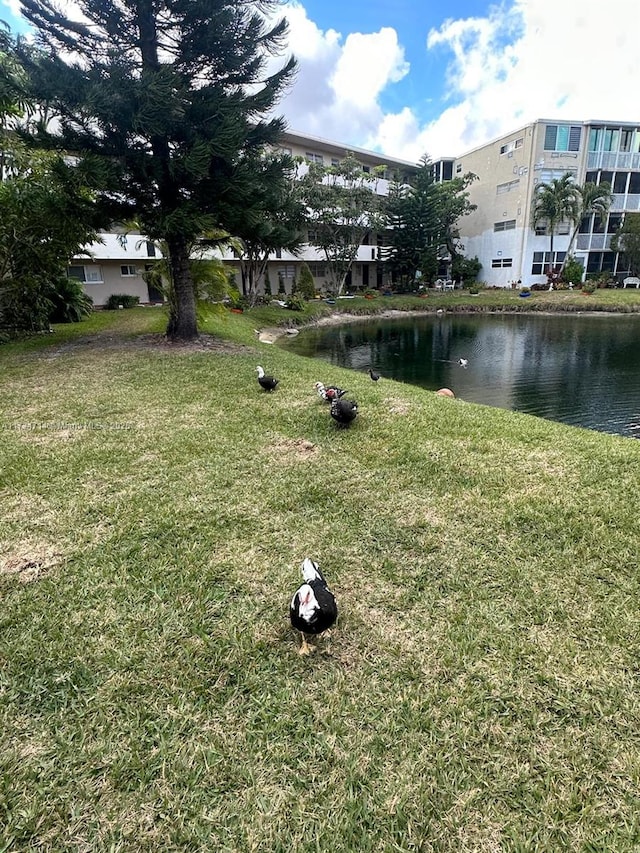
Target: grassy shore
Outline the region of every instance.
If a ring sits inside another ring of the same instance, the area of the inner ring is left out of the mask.
[[[84,325],[58,328],[52,335],[0,348],[0,720],[0,851],[198,851],[286,853],[533,851],[637,851],[640,847],[640,751],[638,513],[640,443],[437,396],[421,389],[322,365],[257,340],[255,329],[304,323],[336,309],[320,304],[299,315],[271,307],[209,319],[205,336],[193,345],[169,345],[162,339],[163,311],[152,309],[96,314]],[[306,555],[318,560],[336,595],[341,613],[331,638],[309,659],[298,656],[287,608]],[[312,387],[316,379],[348,386],[361,406],[352,428],[339,431]],[[414,310],[421,304],[461,311],[462,300],[507,300],[496,310],[520,310],[517,295],[373,299],[372,310]],[[639,310],[640,292],[603,291],[566,297],[602,310]],[[264,394],[255,380],[257,363],[281,379],[276,393]],[[356,299],[338,310],[367,310]],[[544,293],[519,301],[533,308]]]

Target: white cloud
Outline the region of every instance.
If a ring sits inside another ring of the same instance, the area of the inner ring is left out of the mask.
[[[1,7],[6,7],[11,13],[15,18],[19,18],[21,14],[21,5],[20,0],[1,0],[0,5],[0,19],[2,19],[2,11]]]
[[[334,29],[323,31],[310,21],[303,7],[297,1],[285,6],[284,12],[289,23],[289,47],[298,60],[298,70],[295,84],[279,103],[275,112],[285,115],[292,129],[350,144],[359,144],[354,140],[367,138],[374,133],[384,117],[379,101],[380,94],[386,86],[401,79],[410,70],[394,29],[386,27],[375,33],[350,33],[346,39]]]
[[[304,31],[308,54],[303,54],[293,40],[290,47],[300,60],[300,75],[292,93],[278,105],[293,129],[379,150],[412,161],[427,153],[433,158],[446,155],[454,156],[538,118],[640,121],[640,108],[636,92],[637,35],[631,23],[637,17],[637,0],[609,0],[606,16],[595,15],[583,0],[507,0],[499,6],[491,6],[484,17],[448,19],[425,35],[425,49],[445,70],[445,91],[440,114],[428,123],[421,122],[415,105],[408,103],[396,113],[384,113],[380,105],[380,93],[408,74],[416,74],[415,68],[410,70],[396,32],[388,26],[373,34],[353,33],[344,37],[333,30],[323,32],[308,20],[305,9],[297,3],[284,9],[294,35]],[[420,80],[415,81],[414,90],[420,90]]]

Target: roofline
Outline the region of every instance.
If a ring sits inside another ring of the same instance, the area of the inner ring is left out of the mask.
[[[291,137],[299,141],[316,142],[331,147],[363,155],[392,164],[399,165],[415,169],[419,168],[419,163],[405,160],[345,143],[321,137],[319,137],[289,129],[284,131],[280,138],[285,139]]]
[[[603,119],[586,119],[546,118],[540,117],[530,121],[515,129],[499,135],[483,143],[465,151],[454,159],[457,160],[481,150],[506,138],[511,137],[525,130],[538,124],[561,123],[561,124],[580,125],[584,127],[595,125],[602,126],[600,125],[627,127],[640,127],[640,118],[636,121],[619,121]]]

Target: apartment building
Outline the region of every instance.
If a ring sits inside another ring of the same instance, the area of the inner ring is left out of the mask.
[[[531,209],[536,186],[570,172],[578,183],[608,181],[613,188],[613,202],[606,218],[589,217],[581,223],[573,252],[587,273],[606,273],[620,280],[628,274],[621,256],[611,250],[611,239],[626,213],[640,211],[640,123],[539,119],[460,156],[444,158],[433,163],[435,180],[444,181],[471,171],[479,178],[469,186],[470,199],[478,208],[459,222],[460,237],[467,257],[477,256],[483,266],[479,278],[494,286],[509,287],[518,282],[527,285],[546,282],[546,269],[561,264],[569,247],[571,223],[561,223],[554,238],[554,257],[550,256],[550,239],[545,227],[532,228]],[[96,306],[103,305],[112,293],[132,293],[148,304],[161,300],[161,294],[149,290],[142,274],[157,255],[157,249],[142,236],[106,234],[70,263],[69,274],[83,281]],[[352,151],[366,175],[382,165],[384,175],[376,180],[376,192],[387,194],[391,180],[407,180],[418,168],[417,164],[339,143],[290,131],[281,138],[281,150],[310,162],[335,165]],[[273,293],[281,280],[289,294],[304,260],[309,265],[319,290],[329,284],[323,255],[313,244],[313,233],[307,233],[307,242],[297,256],[283,250],[272,255],[267,266]],[[385,235],[374,234],[360,247],[346,287],[351,288],[383,287],[391,284],[378,256]],[[230,253],[223,258],[236,272],[236,280],[240,283],[239,263]]]
[[[376,168],[375,191],[382,195],[387,195],[391,181],[406,182],[417,169],[417,164],[341,143],[288,130],[281,138],[279,148],[283,152],[308,162],[328,166],[335,166],[351,152],[360,164],[365,175],[371,174],[373,180]],[[322,290],[329,286],[328,270],[323,253],[314,246],[313,230],[306,233],[307,240],[297,255],[282,250],[270,257],[267,268],[270,283],[274,295],[280,282],[284,283],[285,292],[290,293],[303,261],[307,263],[313,276],[317,289]],[[379,249],[384,243],[384,234],[369,234],[366,243],[359,247],[354,263],[345,283],[346,289],[365,290],[369,288],[380,288],[391,284],[390,277],[379,260]],[[223,259],[237,269],[236,278],[240,282],[239,265],[229,253]]]
[[[457,157],[454,163],[454,176],[473,171],[479,178],[469,187],[470,199],[478,208],[460,221],[460,233],[467,257],[477,256],[482,264],[480,278],[492,285],[507,287],[518,281],[526,285],[546,282],[546,269],[561,264],[569,247],[572,226],[568,222],[560,224],[554,238],[554,257],[550,256],[550,238],[545,227],[532,228],[532,202],[537,185],[570,173],[578,184],[610,182],[614,195],[610,211],[605,218],[590,216],[582,222],[572,252],[581,262],[586,273],[605,273],[621,280],[628,272],[621,256],[611,250],[611,240],[626,211],[640,211],[640,124],[589,120],[563,121],[539,119],[506,135]]]

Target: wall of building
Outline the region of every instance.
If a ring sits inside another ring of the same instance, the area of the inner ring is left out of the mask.
[[[554,237],[555,258],[551,259],[549,234],[536,234],[531,225],[531,207],[537,185],[571,172],[578,183],[611,181],[615,194],[610,212],[602,222],[592,217],[581,225],[573,251],[589,273],[610,273],[620,278],[625,274],[623,259],[610,249],[611,240],[626,211],[640,211],[640,125],[589,121],[563,121],[539,119],[456,158],[446,158],[433,165],[437,180],[472,172],[479,177],[469,187],[470,199],[478,208],[458,223],[466,257],[477,256],[483,266],[479,277],[490,285],[509,287],[516,281],[528,285],[546,282],[545,268],[552,262],[559,263],[569,248],[571,229],[567,223]],[[140,273],[158,252],[140,235],[104,234],[102,242],[89,247],[86,254],[73,260],[73,265],[100,266],[100,278],[84,284],[95,305],[103,305],[112,293],[133,293],[144,303],[150,302],[148,289]],[[416,170],[418,165],[327,140],[290,132],[283,135],[281,148],[294,156],[332,166],[351,150],[367,172],[382,164],[386,178],[376,180],[376,191],[386,195],[391,178],[403,179]],[[269,276],[273,294],[277,293],[280,272],[284,278],[286,293],[290,292],[303,260],[310,264],[317,289],[323,291],[331,287],[323,254],[309,243],[295,256],[286,252],[274,253],[269,260]],[[378,239],[372,234],[369,245],[360,246],[349,285],[353,290],[389,285],[389,279],[378,262]],[[240,285],[239,265],[230,254],[223,259],[236,268],[236,282]],[[129,264],[135,267],[134,276],[122,275],[120,266]],[[95,270],[87,274],[96,278]]]
[[[86,293],[92,298],[95,307],[103,306],[112,294],[123,294],[137,296],[142,304],[149,304],[161,301],[161,295],[150,291],[142,275],[146,268],[160,258],[160,251],[141,234],[132,234],[100,233],[98,241],[87,247],[85,251],[71,260],[68,270],[69,275],[82,281]]]

